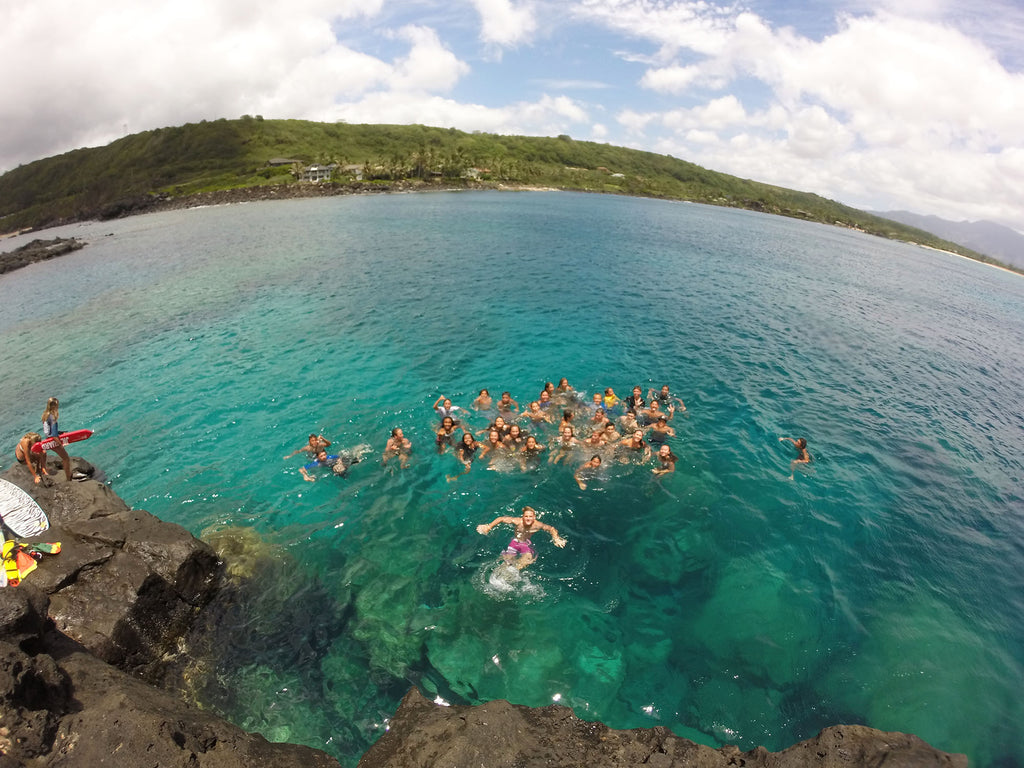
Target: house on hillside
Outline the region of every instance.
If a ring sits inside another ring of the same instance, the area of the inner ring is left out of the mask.
[[[266,163],[267,166],[271,167],[290,166],[297,162],[296,160],[287,158],[270,158]]]
[[[337,164],[332,163],[328,165],[319,165],[317,164],[311,165],[304,170],[302,176],[302,181],[317,183],[325,181],[330,181],[332,175],[337,168]]]

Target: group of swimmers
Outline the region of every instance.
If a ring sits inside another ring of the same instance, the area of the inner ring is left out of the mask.
[[[649,389],[645,397],[641,386],[634,386],[629,396],[620,399],[610,387],[587,398],[578,394],[563,377],[557,385],[550,381],[523,409],[507,390],[496,400],[486,388],[481,390],[468,409],[453,404],[451,399],[440,394],[432,406],[439,421],[434,429],[437,454],[453,453],[463,467],[460,473],[446,477],[450,482],[471,471],[475,461],[488,457],[490,463],[499,460],[525,471],[539,466],[546,451],[548,464],[568,463],[576,453],[591,454],[574,470],[574,478],[582,491],[608,460],[645,464],[654,459],[653,475],[660,476],[674,472],[677,458],[667,441],[677,435],[670,423],[677,412],[687,411],[683,401],[672,393],[669,385]],[[539,529],[550,533],[556,546],[562,547],[566,544],[555,528],[537,521],[535,509],[525,506],[521,518],[503,516],[476,528],[483,535],[499,524],[511,524],[516,530],[502,558],[522,569],[536,558],[530,537]],[[314,481],[312,470],[322,466],[341,476],[360,458],[348,452],[327,453],[332,443],[321,435],[311,434],[307,444],[286,457],[305,451],[316,458],[300,470],[305,480]],[[408,467],[413,443],[398,426],[388,436],[381,461],[385,465],[397,459],[401,468]],[[799,453],[791,465],[791,474],[798,465],[810,462],[805,439],[779,438],[792,443]],[[490,424],[476,431],[468,425],[471,411],[490,416]]]

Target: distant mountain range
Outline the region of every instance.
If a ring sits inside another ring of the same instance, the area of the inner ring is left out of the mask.
[[[874,214],[933,234],[941,238],[961,245],[997,260],[1019,268],[1024,268],[1024,235],[1010,228],[989,221],[955,222],[932,216],[920,215],[905,211],[890,211],[886,212],[873,212]]]

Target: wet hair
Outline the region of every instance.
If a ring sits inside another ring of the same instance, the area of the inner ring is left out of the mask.
[[[801,437],[796,442],[796,446],[801,449],[806,449],[807,443],[806,439]]]
[[[602,463],[602,458],[598,455],[593,455],[590,460],[592,462],[596,460],[598,464]]]
[[[488,390],[485,388],[480,390],[479,395],[489,394]]]
[[[41,442],[42,438],[40,434],[35,432],[28,432],[23,435],[23,440],[27,438],[31,444]]]
[[[400,428],[396,427],[391,430],[391,436],[393,437],[397,437],[398,432],[400,431]]]

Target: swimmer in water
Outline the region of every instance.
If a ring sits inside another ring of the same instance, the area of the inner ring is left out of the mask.
[[[628,411],[634,415],[640,411],[644,410],[646,406],[646,402],[642,395],[642,390],[640,386],[634,386],[632,390],[632,394],[626,398],[624,402]]]
[[[671,394],[670,389],[668,385],[664,385],[657,391],[650,387],[648,395],[653,401],[656,400],[667,410],[671,411],[675,410],[675,403],[678,403],[679,411],[686,411],[686,407],[683,401],[679,398]]]
[[[493,403],[493,399],[489,394],[488,389],[481,389],[479,395],[473,401],[472,406],[475,410],[482,411],[491,410]]]
[[[540,391],[537,402],[542,410],[549,408],[553,404],[551,394],[547,389]]]
[[[524,506],[521,519],[509,516],[499,516],[489,524],[482,524],[477,526],[477,532],[482,535],[486,535],[496,526],[500,524],[508,524],[514,526],[516,532],[502,555],[502,559],[508,564],[515,564],[516,568],[521,570],[536,560],[536,552],[531,541],[532,535],[540,530],[548,531],[556,547],[563,548],[567,542],[558,533],[554,527],[540,522],[536,519],[536,510],[528,506]]]
[[[579,444],[574,435],[573,427],[567,425],[561,428],[560,436],[556,440],[547,463],[557,464],[571,453],[574,448]]]
[[[634,431],[631,436],[622,440],[617,446],[626,451],[635,454],[639,453],[641,463],[646,463],[651,457],[651,450],[649,445],[643,438],[643,431],[638,429]],[[627,461],[624,457],[623,461]]]
[[[324,467],[331,468],[335,475],[343,477],[347,475],[347,471],[350,465],[360,462],[359,456],[351,456],[347,454],[333,455],[328,455],[325,449],[322,449],[317,453],[314,461],[300,468],[300,472],[306,482],[315,482],[316,478],[309,473],[316,468]]]
[[[454,441],[454,433],[456,429],[463,429],[450,416],[443,418],[439,429],[436,431],[436,442],[438,455],[444,453],[447,447],[452,446]]]
[[[805,438],[800,438],[796,439],[789,437],[779,437],[780,442],[790,441],[798,451],[798,457],[791,462],[791,474],[789,479],[794,479],[795,471],[798,466],[804,466],[810,463],[812,459],[807,449],[807,442]]]
[[[606,411],[609,411],[615,407],[620,400],[611,386],[605,389],[603,400],[603,403]]]
[[[382,464],[386,465],[389,458],[398,457],[400,461],[400,467],[404,469],[408,467],[409,454],[411,449],[411,441],[405,437],[402,429],[396,427],[391,431],[391,435],[387,441],[383,455]]]
[[[527,436],[522,450],[519,452],[521,464],[523,471],[537,468],[540,463],[540,454],[546,448],[539,444],[533,435]]]
[[[528,405],[528,409],[524,411],[520,418],[527,418],[535,423],[544,422],[549,423],[551,422],[551,418],[548,412],[542,410],[538,401],[533,401]]]
[[[283,458],[288,459],[302,452],[306,452],[315,456],[320,450],[324,450],[330,447],[332,443],[321,435],[309,434],[307,445],[301,447]]]
[[[665,416],[659,416],[655,424],[650,427],[650,432],[649,439],[652,444],[661,444],[665,443],[668,437],[675,437],[676,433],[672,427],[668,426]]]
[[[602,463],[602,458],[598,455],[594,455],[586,462],[580,466],[574,474],[574,478],[581,490],[586,490],[587,486],[586,480],[592,479],[597,473]]]
[[[497,406],[500,413],[506,416],[519,411],[519,403],[513,399],[508,391],[502,392],[502,394]]]
[[[604,435],[606,444],[611,445],[618,442],[621,438],[621,436],[615,427],[614,423],[609,421],[604,426]]]
[[[455,448],[455,453],[457,457],[464,465],[464,470],[461,474],[466,474],[471,470],[472,462],[479,452],[481,456],[485,455],[487,449],[476,441],[473,435],[468,432],[464,432],[461,440]],[[449,475],[446,479],[450,482],[457,479],[459,475]]]
[[[485,434],[494,430],[498,431],[500,436],[503,438],[509,433],[511,427],[502,416],[497,416],[493,423],[483,429],[477,431],[475,434]]]
[[[445,398],[442,394],[434,403],[433,407],[439,418],[452,417],[455,421],[455,413],[463,409],[457,406],[454,406],[449,398]]]
[[[652,470],[653,474],[660,476],[674,472],[675,468],[675,464],[678,460],[678,458],[667,444],[662,444],[656,457],[660,463],[660,467]]]
[[[45,463],[45,452],[36,453],[31,451],[32,447],[42,441],[41,434],[34,432],[27,432],[15,446],[15,455],[18,462],[28,467],[34,478],[36,484],[41,483],[41,475],[49,475]]]
[[[503,437],[503,441],[509,449],[513,451],[522,446],[525,442],[527,436],[518,424],[511,424],[508,431]]]

